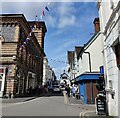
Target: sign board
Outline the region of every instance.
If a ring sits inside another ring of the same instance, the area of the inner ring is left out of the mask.
[[[104,73],[104,66],[100,66],[100,74],[103,75]]]
[[[97,97],[96,100],[97,109],[98,113],[106,113],[106,102],[103,98],[99,97]]]

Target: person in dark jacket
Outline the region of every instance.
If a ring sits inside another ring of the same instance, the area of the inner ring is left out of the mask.
[[[70,86],[68,84],[65,89],[66,89],[68,97],[70,97]]]

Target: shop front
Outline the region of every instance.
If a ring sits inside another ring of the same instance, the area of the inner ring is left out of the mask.
[[[90,104],[95,103],[95,99],[98,93],[98,91],[96,87],[96,83],[99,79],[99,73],[86,73],[79,76],[79,77],[75,79],[76,83],[79,85],[79,89],[80,99],[86,104]]]

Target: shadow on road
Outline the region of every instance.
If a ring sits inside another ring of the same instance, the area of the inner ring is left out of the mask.
[[[47,94],[43,95],[43,97],[47,97],[58,96],[63,96],[63,93],[62,92],[58,93],[60,92],[48,92],[50,93],[45,93]]]

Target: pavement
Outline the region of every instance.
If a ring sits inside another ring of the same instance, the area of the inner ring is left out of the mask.
[[[104,118],[108,117],[104,114],[98,115],[96,112],[96,105],[94,104],[84,104],[83,101],[79,100],[81,99],[77,99],[74,97],[68,97],[64,92],[64,98],[66,95],[67,99],[66,97],[67,101],[67,103],[71,105],[77,105],[83,109],[83,112],[80,113],[80,117],[83,118],[87,117],[87,118],[92,117],[95,118],[93,117],[98,118],[104,117]]]
[[[2,98],[2,103],[15,103],[24,102],[35,99],[39,97],[46,96],[50,94],[48,93],[49,94],[43,93],[42,94],[38,95],[40,96],[36,95],[28,97],[24,97],[12,98]]]
[[[2,103],[13,103],[24,102],[37,98],[37,96],[35,97],[27,97],[15,98],[10,98],[12,99],[8,98],[2,99]]]

